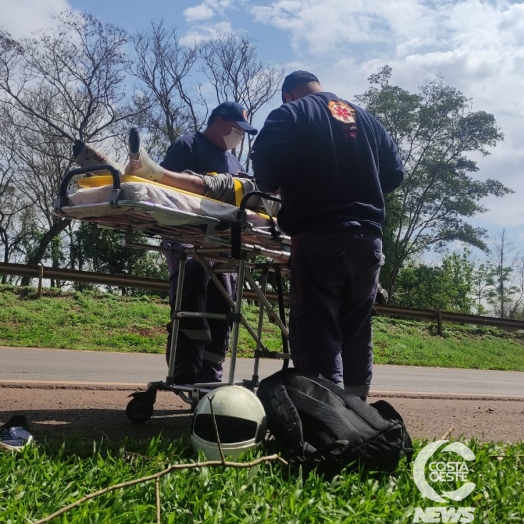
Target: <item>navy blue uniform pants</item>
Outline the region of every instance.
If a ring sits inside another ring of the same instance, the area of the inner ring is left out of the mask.
[[[292,239],[290,289],[290,348],[294,366],[299,369],[321,375],[334,382],[350,386],[362,386],[371,384],[373,359],[371,317],[377,290],[379,270],[383,262],[381,236],[372,229],[355,226],[342,231],[323,233],[305,232],[295,235]]]
[[[228,321],[202,318],[194,319],[185,318],[180,320],[175,362],[174,382],[178,384],[191,384],[197,382],[220,382],[223,373],[222,364],[225,359],[229,344],[231,325]],[[219,313],[231,313],[231,307],[207,274],[198,260],[189,258],[186,263],[182,298],[181,311]],[[235,300],[236,292],[237,275],[230,273],[218,273],[217,277],[231,298]],[[178,278],[178,268],[171,274],[170,285],[170,303],[173,311],[177,290]],[[167,342],[166,359],[169,364],[171,341],[171,330]]]

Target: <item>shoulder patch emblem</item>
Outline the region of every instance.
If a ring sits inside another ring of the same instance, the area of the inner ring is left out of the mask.
[[[344,102],[339,100],[332,100],[327,103],[333,117],[338,120],[345,124],[356,124],[356,119],[355,117],[356,113],[354,109]]]

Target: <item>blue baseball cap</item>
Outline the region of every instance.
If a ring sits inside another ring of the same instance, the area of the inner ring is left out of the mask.
[[[212,110],[211,116],[219,115],[226,120],[232,120],[247,133],[253,135],[257,135],[258,130],[249,124],[247,120],[247,113],[241,105],[235,102],[227,101],[220,104]]]
[[[282,85],[282,100],[285,104],[284,93],[289,92],[297,85],[303,83],[315,82],[319,82],[318,78],[313,74],[309,72],[301,70],[293,72],[286,76]]]

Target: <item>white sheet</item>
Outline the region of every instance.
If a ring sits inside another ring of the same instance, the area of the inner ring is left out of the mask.
[[[169,209],[193,213],[198,215],[212,217],[220,220],[235,221],[237,207],[188,193],[180,192],[174,189],[166,188],[153,184],[138,182],[122,182],[121,187],[123,195],[121,201],[128,203],[149,203]],[[69,208],[68,213],[74,214],[76,218],[89,217],[93,210],[89,208],[82,207],[91,204],[103,204],[109,202],[113,188],[109,185],[100,187],[88,188],[81,188],[68,194],[69,205],[77,207],[77,211]],[[111,214],[120,214],[116,208]],[[95,213],[104,212],[100,210]]]
[[[149,216],[153,213],[161,225],[179,225],[196,223],[183,214],[169,213],[170,210],[183,212],[230,222],[235,220],[238,208],[235,206],[171,188],[145,182],[121,182],[121,188],[123,195],[118,207],[109,207],[108,203],[113,189],[113,185],[89,188],[82,188],[68,192],[68,201],[70,206],[61,210],[65,215],[72,218],[83,219],[94,217],[126,214],[134,204],[147,204],[142,208]],[[247,221],[254,227],[270,227],[268,217],[247,209]]]

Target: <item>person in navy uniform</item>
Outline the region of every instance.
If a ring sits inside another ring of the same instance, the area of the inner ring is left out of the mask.
[[[316,76],[306,71],[295,71],[286,77],[282,86],[282,106],[270,113],[253,146],[252,161],[255,180],[259,189],[265,192],[280,192],[281,200],[278,223],[282,230],[292,237],[290,289],[290,349],[295,368],[321,375],[363,398],[367,398],[371,384],[373,358],[371,316],[376,295],[380,268],[383,264],[381,227],[385,216],[384,195],[396,189],[403,181],[403,168],[397,147],[381,123],[369,113],[356,105],[323,90]]]
[[[239,145],[245,133],[255,135],[258,131],[247,122],[245,109],[237,102],[223,102],[212,111],[204,131],[183,136],[171,145],[160,165],[167,170],[175,172],[190,171],[200,174],[215,172],[219,174],[205,177],[207,184],[213,184],[212,198],[235,205],[235,194],[232,176],[227,175],[242,176],[245,194],[256,189],[254,182],[243,175],[244,169],[238,160],[230,151]],[[175,361],[174,382],[178,384],[191,384],[197,382],[219,382],[223,373],[223,364],[229,344],[230,324],[227,320],[205,319],[182,319],[179,326]],[[186,264],[182,303],[182,310],[215,313],[230,313],[232,309],[196,259],[189,258]],[[166,255],[170,271],[170,303],[173,310],[177,287],[179,262],[177,253],[174,249]],[[236,296],[237,273],[217,273],[217,278],[233,300]],[[166,358],[169,363],[171,340],[171,330],[168,324],[169,334],[167,344]],[[163,240],[163,246],[169,248],[182,247]]]
[[[254,180],[245,173],[242,165],[230,151],[239,145],[246,132],[254,136],[259,131],[247,122],[247,113],[241,105],[235,102],[228,101],[220,104],[212,110],[205,131],[183,136],[171,145],[160,165],[153,161],[141,145],[138,129],[132,127],[129,133],[129,162],[124,166],[114,161],[82,140],[76,140],[73,146],[73,155],[79,166],[86,167],[110,164],[122,174],[127,174],[200,195],[236,206],[238,193],[244,195],[257,189]],[[180,321],[173,381],[177,384],[192,384],[196,382],[220,382],[223,372],[222,366],[229,344],[230,324],[226,320],[186,318]],[[189,258],[186,264],[182,303],[182,311],[217,313],[229,313],[232,309],[196,259]],[[179,265],[177,248],[189,246],[164,240],[162,244],[167,249],[166,256],[170,272],[170,302],[172,313],[176,296]],[[231,298],[235,299],[237,275],[230,273],[218,273],[217,277]],[[171,322],[165,356],[169,364],[171,341]],[[258,200],[253,200],[255,210],[260,207]]]

